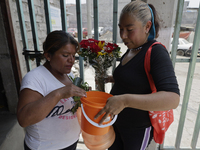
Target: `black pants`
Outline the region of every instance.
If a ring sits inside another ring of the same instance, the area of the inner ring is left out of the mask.
[[[115,140],[113,144],[108,150],[145,150],[150,143],[153,138],[153,127],[149,126],[151,127],[146,128],[136,129],[120,127],[113,125],[115,132],[116,136]]]
[[[76,150],[77,145],[78,141],[76,142],[70,146],[66,148],[60,150]],[[31,150],[26,144],[24,140],[24,150]]]

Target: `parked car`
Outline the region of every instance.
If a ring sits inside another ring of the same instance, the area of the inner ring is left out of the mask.
[[[185,56],[189,56],[190,58],[192,51],[192,46],[189,48],[190,49],[185,52]],[[198,57],[200,57],[200,49],[199,47],[197,54]]]
[[[99,36],[102,36],[104,32],[104,27],[99,27],[98,30]],[[92,34],[94,37],[94,29],[92,29]]]
[[[84,37],[85,39],[88,34],[87,28],[82,28],[83,39]],[[76,36],[77,38],[78,36],[77,30],[75,34]]]
[[[74,38],[76,35],[77,29],[75,28],[67,28],[67,32],[70,33]]]
[[[185,52],[188,50],[192,47],[193,43],[188,42],[188,41],[183,38],[179,38],[178,43],[177,51],[177,55],[184,56],[185,56]],[[173,39],[172,37],[171,40],[171,42],[170,53],[171,51]]]

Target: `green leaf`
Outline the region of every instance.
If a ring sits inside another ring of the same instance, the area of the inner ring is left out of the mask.
[[[80,77],[74,78],[73,78],[70,76],[73,82],[73,84],[85,90],[85,91],[89,91],[89,84],[86,82],[83,83],[81,78]],[[73,98],[75,102],[75,105],[71,110],[73,114],[77,111],[78,107],[82,106],[81,105],[80,97],[78,96],[74,96]]]

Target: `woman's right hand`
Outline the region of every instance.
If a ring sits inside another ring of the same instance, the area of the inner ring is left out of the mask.
[[[78,88],[80,87],[73,85],[75,84],[70,83],[72,84],[70,84],[59,89],[57,89],[61,95],[61,98],[66,98],[76,96],[82,97],[86,97],[86,91],[81,88]]]
[[[115,114],[116,115],[119,114],[126,106],[127,108],[125,100],[123,95],[117,95],[115,96],[109,97],[107,100],[107,102],[105,106],[104,105],[103,109],[100,110],[94,118],[96,119],[102,115],[103,113],[104,115],[100,121],[99,124],[100,126],[109,115],[113,118]]]

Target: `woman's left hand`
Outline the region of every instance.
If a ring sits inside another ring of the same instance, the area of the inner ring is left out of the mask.
[[[118,114],[126,107],[125,102],[125,101],[122,95],[116,95],[118,96],[113,96],[109,98],[108,99],[106,104],[102,110],[98,112],[98,114],[93,118],[97,119],[100,116],[105,113],[105,114],[102,118],[99,123],[100,126],[108,116],[111,115],[111,118],[115,117],[113,116]]]

